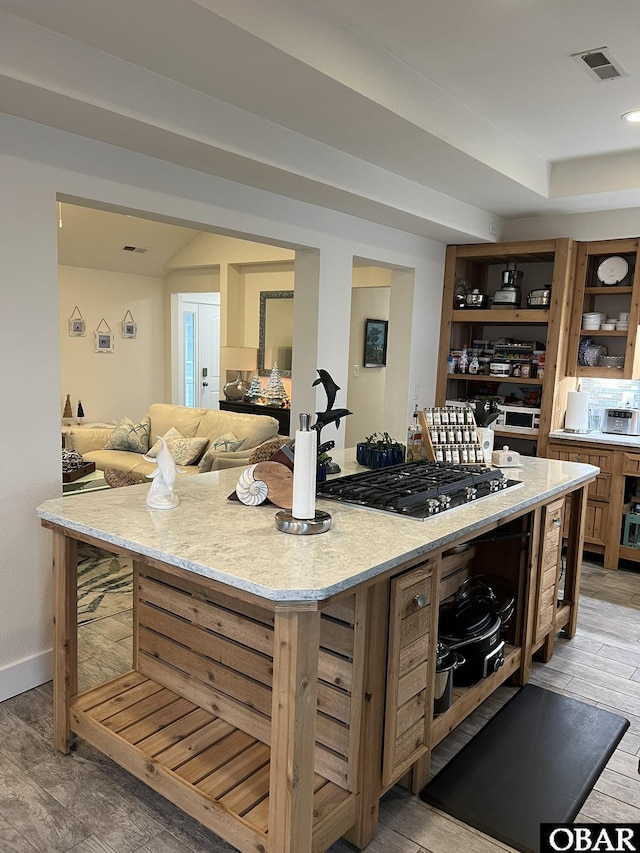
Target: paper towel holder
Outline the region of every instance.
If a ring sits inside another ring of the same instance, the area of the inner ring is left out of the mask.
[[[565,414],[565,423],[564,432],[575,434],[586,434],[590,432],[589,423],[589,393],[582,391],[570,391],[567,395],[567,408]]]
[[[277,529],[282,532],[301,535],[311,535],[325,532],[330,529],[332,518],[330,514],[321,510],[317,510],[313,519],[300,519],[293,517],[290,511],[282,510],[275,515],[275,524]]]

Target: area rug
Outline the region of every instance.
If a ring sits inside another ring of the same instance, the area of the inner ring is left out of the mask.
[[[132,561],[84,543],[78,544],[78,624],[84,624],[123,612],[132,608]]]
[[[630,723],[623,717],[533,685],[526,685],[489,721],[431,781],[419,795],[424,801],[484,833],[525,853],[539,853],[540,823],[572,823]]]

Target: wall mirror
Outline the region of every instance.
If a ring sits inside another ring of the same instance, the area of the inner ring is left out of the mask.
[[[259,375],[268,376],[275,362],[283,377],[291,377],[292,346],[293,332],[293,304],[294,290],[285,291],[260,291],[260,300],[258,367]]]

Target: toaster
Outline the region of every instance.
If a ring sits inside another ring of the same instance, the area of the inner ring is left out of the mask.
[[[602,423],[602,432],[607,433],[623,435],[640,435],[640,409],[634,408],[605,408]]]

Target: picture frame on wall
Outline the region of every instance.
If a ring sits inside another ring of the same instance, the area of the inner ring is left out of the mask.
[[[69,318],[69,336],[85,336],[86,327],[85,320],[83,319]]]
[[[388,320],[366,319],[365,324],[364,356],[363,365],[366,368],[386,367],[387,351]]]
[[[131,339],[136,338],[137,332],[137,325],[130,310],[127,311],[121,325],[122,337]]]
[[[95,331],[95,352],[106,353],[113,352],[114,345],[113,340],[113,335],[111,332],[99,331]]]

